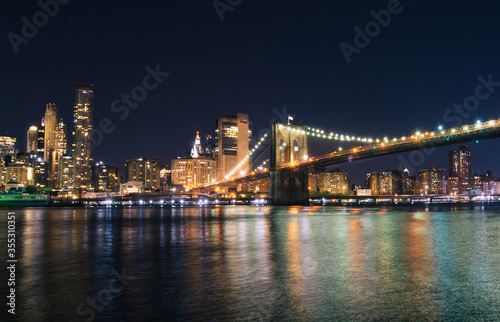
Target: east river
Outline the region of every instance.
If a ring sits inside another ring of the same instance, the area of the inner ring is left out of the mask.
[[[265,321],[428,320],[500,320],[500,205],[458,206],[380,207],[362,208],[340,207],[275,207],[239,206],[164,208],[135,207],[129,208],[48,208],[0,209],[0,259],[3,267],[7,267],[7,213],[14,210],[16,219],[15,321]],[[7,305],[9,271],[4,268],[0,273],[2,302],[0,321],[15,320]]]

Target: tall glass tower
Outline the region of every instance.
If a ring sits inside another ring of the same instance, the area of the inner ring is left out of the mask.
[[[88,85],[75,83],[74,88],[74,102],[73,125],[73,132],[72,153],[74,165],[74,184],[75,188],[80,188],[87,189],[91,188],[92,180],[93,150],[94,150],[93,141],[93,90],[92,85]]]

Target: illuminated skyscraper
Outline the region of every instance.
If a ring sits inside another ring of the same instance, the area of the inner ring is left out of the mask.
[[[251,144],[252,136],[251,123],[248,114],[239,113],[235,116],[221,116],[216,122],[216,146],[215,151],[217,166],[216,176],[218,180],[223,180],[227,174],[238,166],[242,161],[241,171],[246,171],[250,170],[251,158],[245,159],[249,152]]]
[[[471,150],[464,145],[459,147],[459,150],[449,151],[449,176],[458,178],[458,193],[461,193],[471,188],[472,171],[471,160]]]
[[[48,162],[48,181],[50,186],[56,188],[60,188],[60,180],[61,164],[62,158],[67,152],[66,127],[63,121],[59,118],[57,105],[49,102],[46,106],[44,133],[44,147],[43,151],[44,155],[44,160]]]
[[[51,157],[51,153],[56,150],[57,146],[56,139],[59,119],[57,105],[53,103],[48,103],[46,106],[46,110],[44,120],[45,120],[44,147],[44,160],[50,161]]]
[[[76,83],[74,87],[74,102],[73,125],[73,131],[72,154],[74,162],[74,182],[75,188],[89,189],[92,184],[93,150],[93,92],[92,85],[88,85]]]
[[[10,159],[10,160],[14,160],[17,152],[15,147],[16,141],[16,140],[15,136],[7,134],[3,135],[0,135],[0,157],[3,161],[7,157],[11,158]]]
[[[39,126],[38,127],[38,138],[37,149],[36,151],[39,157],[41,157],[43,160],[44,155],[45,135],[45,122],[44,117],[43,117]]]
[[[27,132],[27,143],[26,152],[28,153],[35,152],[36,154],[38,147],[38,127],[34,125],[30,126],[28,131]]]

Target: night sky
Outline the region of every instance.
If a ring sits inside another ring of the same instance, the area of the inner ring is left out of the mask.
[[[190,150],[196,133],[213,134],[215,119],[224,114],[249,113],[256,134],[274,121],[280,121],[273,108],[282,113],[285,106],[288,113],[295,115],[295,123],[343,133],[375,137],[407,135],[418,130],[435,130],[439,124],[450,127],[458,119],[452,107],[474,94],[480,77],[500,82],[499,56],[500,42],[500,4],[496,1],[401,1],[387,26],[382,28],[360,52],[352,54],[348,63],[340,47],[341,42],[354,46],[355,27],[362,29],[375,18],[369,12],[385,10],[396,1],[243,1],[220,19],[211,1],[69,1],[25,44],[20,44],[16,54],[7,35],[11,32],[22,37],[23,16],[30,21],[41,8],[36,1],[0,1],[1,57],[0,100],[0,131],[17,134],[19,150],[25,152],[27,127],[39,122],[49,101],[58,104],[60,114],[71,131],[74,82],[92,83],[94,87],[94,128],[105,118],[111,119],[116,130],[105,136],[95,151],[95,160],[123,168],[126,159],[139,157],[158,158],[166,165],[171,159]],[[159,64],[161,71],[171,73],[122,120],[111,108],[113,101],[142,83],[148,65],[153,69]],[[499,139],[470,144],[473,155],[473,172],[482,173],[488,169],[500,176]],[[340,166],[342,170],[349,171],[354,183],[361,184],[366,172],[398,167],[401,162],[397,155]],[[473,123],[478,119],[500,118],[500,87],[493,87],[489,97],[481,101],[476,110],[458,118],[464,123]],[[414,169],[433,166],[447,169],[447,153],[453,146],[439,149]]]

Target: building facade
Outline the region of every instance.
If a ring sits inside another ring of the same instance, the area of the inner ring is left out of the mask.
[[[107,191],[112,192],[120,192],[120,169],[118,168],[109,166],[102,163],[99,163],[94,166],[93,175],[93,183],[94,191],[99,192],[103,192]]]
[[[208,156],[200,156],[196,158],[189,157],[173,159],[171,166],[172,166],[171,179],[173,184],[182,185],[189,190],[198,187],[214,183],[216,182],[215,172],[216,168],[216,161],[212,158]]]
[[[44,144],[43,155],[44,153],[44,159],[48,164],[49,169],[48,178],[49,186],[56,188],[61,188],[60,180],[61,170],[62,172],[61,163],[63,157],[67,152],[66,126],[60,117],[59,119],[57,104],[52,103],[46,104],[46,110],[44,120],[44,136],[43,140]]]
[[[74,182],[75,188],[90,189],[92,184],[92,175],[94,146],[93,141],[93,89],[92,85],[88,85],[77,83],[74,86],[74,101],[73,124],[73,132],[72,153],[74,165]]]
[[[334,195],[348,195],[350,192],[350,179],[347,172],[341,172],[333,171],[335,172],[325,173],[309,174],[309,186],[311,191],[324,192]]]
[[[471,150],[465,146],[460,146],[458,150],[449,151],[449,177],[458,177],[458,192],[459,194],[468,190],[471,188],[472,174],[471,154]]]
[[[4,135],[0,135],[0,156],[2,160],[6,160],[6,158],[7,158],[11,161],[15,159],[17,153],[16,146],[16,137],[12,135],[6,134]]]
[[[239,113],[234,116],[223,116],[216,120],[216,138],[215,157],[217,166],[216,173],[216,179],[219,181],[225,179],[227,174],[241,164],[240,168],[243,172],[250,170],[251,158],[244,159],[248,156],[251,146],[252,134],[251,123],[248,114]]]
[[[381,172],[373,172],[367,175],[367,188],[372,190],[372,195],[391,195],[402,194],[402,186],[403,188],[402,179],[402,175],[400,171],[394,170],[388,170]]]
[[[36,153],[38,149],[38,134],[39,136],[38,127],[34,125],[30,126],[27,132],[27,143],[26,152],[29,153]]]
[[[161,169],[160,160],[149,160],[145,158],[135,159],[127,160],[125,167],[126,167],[125,180],[127,182],[142,182],[145,190],[158,190],[161,188],[160,173]]]
[[[444,177],[445,170],[441,169],[430,168],[428,169],[423,169],[418,172],[418,180],[419,190],[420,194],[424,195],[428,195],[443,194],[446,190],[445,185],[446,187],[445,175]]]

